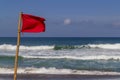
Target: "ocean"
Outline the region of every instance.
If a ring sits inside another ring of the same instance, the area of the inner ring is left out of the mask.
[[[84,75],[120,75],[120,38],[112,37],[84,37],[38,37],[40,38],[34,37],[22,37],[21,39],[19,55],[18,68],[18,73],[23,74],[27,73],[38,74],[36,73],[43,74],[65,74]],[[15,57],[16,47],[17,38],[15,37],[0,37],[0,74],[13,74],[14,72],[14,61]]]

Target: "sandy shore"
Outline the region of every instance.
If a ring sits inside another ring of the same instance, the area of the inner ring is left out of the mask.
[[[71,74],[67,75],[68,74],[64,75],[60,74],[62,75],[58,74],[60,75],[57,74],[18,74],[17,76],[17,80],[120,80],[120,75],[75,75]],[[0,74],[0,80],[13,80],[13,74]]]

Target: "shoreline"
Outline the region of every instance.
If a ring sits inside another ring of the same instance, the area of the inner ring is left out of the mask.
[[[27,74],[18,74],[17,77],[18,80],[99,80],[97,79],[104,80],[108,80],[106,79],[110,80],[108,79],[115,80],[113,79],[117,80],[120,80],[120,75],[83,75],[69,74],[35,74],[29,73]],[[0,74],[0,80],[13,80],[13,74]]]

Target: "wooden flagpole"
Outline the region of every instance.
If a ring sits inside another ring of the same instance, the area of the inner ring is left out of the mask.
[[[18,62],[19,51],[20,41],[20,36],[21,30],[20,32],[21,28],[21,18],[22,12],[20,12],[19,17],[18,26],[18,30],[17,43],[16,53],[14,66],[14,80],[18,79],[17,78],[17,74]]]

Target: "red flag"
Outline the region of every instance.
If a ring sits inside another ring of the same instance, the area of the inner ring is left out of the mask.
[[[34,33],[41,32],[45,32],[45,22],[44,24],[45,19],[40,17],[27,14],[22,14],[21,18],[22,16],[22,27],[21,32],[36,32]]]

